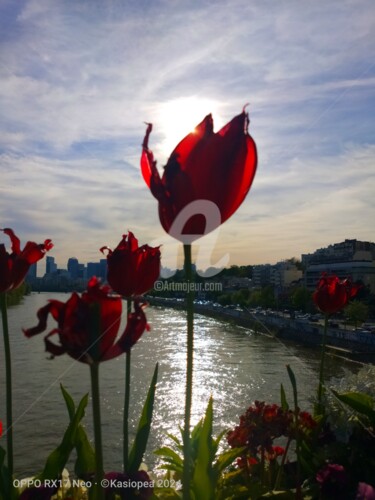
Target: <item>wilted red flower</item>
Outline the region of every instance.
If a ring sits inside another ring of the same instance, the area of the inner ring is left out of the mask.
[[[16,288],[21,285],[31,265],[42,259],[45,253],[51,249],[53,245],[50,239],[45,240],[44,244],[39,244],[28,241],[22,251],[20,247],[20,241],[11,228],[0,229],[1,230],[10,237],[12,253],[8,253],[5,248],[4,244],[0,244],[0,292],[6,292]]]
[[[47,324],[47,318],[50,313],[59,325],[45,337],[46,351],[57,357],[67,352],[73,358],[86,363],[109,360],[131,349],[148,327],[145,315],[139,302],[135,302],[135,312],[129,314],[125,330],[116,343],[116,339],[120,325],[122,310],[122,301],[120,296],[109,296],[110,287],[102,286],[94,276],[89,282],[87,291],[80,297],[77,293],[73,293],[66,303],[51,299],[48,304],[38,311],[39,324],[35,327],[24,330],[26,336],[31,337],[46,330]],[[49,338],[55,334],[59,335],[60,345],[54,344]],[[96,324],[99,317],[100,325]]]
[[[324,272],[313,295],[313,299],[316,306],[324,313],[329,314],[333,314],[339,311],[345,307],[350,299],[355,296],[360,288],[359,285],[352,284],[349,279],[341,280],[336,276],[334,275],[329,276]]]
[[[107,263],[108,267],[107,280],[113,290],[125,297],[129,297],[143,294],[152,288],[160,273],[160,252],[159,247],[154,248],[147,245],[138,246],[138,241],[131,231],[127,235],[123,235],[123,238],[114,251],[107,247],[103,247],[100,249],[103,253],[107,249]]]
[[[148,149],[148,140],[153,126],[149,123],[144,141],[141,162],[141,170],[146,183],[159,203],[159,215],[161,223],[166,232],[185,243],[190,243],[195,239],[215,229],[224,222],[239,208],[250,188],[255,175],[257,163],[257,153],[255,143],[247,131],[249,121],[247,113],[243,112],[234,118],[217,133],[213,133],[213,120],[211,115],[206,116],[193,132],[186,136],[176,147],[169,158],[162,177],[160,178],[152,152]],[[174,222],[183,209],[193,202],[207,202],[196,205],[183,221],[182,227],[173,227]],[[206,204],[211,202],[211,208]]]

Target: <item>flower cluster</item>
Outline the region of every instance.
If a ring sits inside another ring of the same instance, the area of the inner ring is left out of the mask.
[[[240,424],[227,434],[227,439],[228,443],[232,448],[241,447],[246,447],[246,451],[254,461],[259,452],[262,456],[265,452],[268,460],[273,460],[284,453],[284,449],[278,446],[274,446],[274,440],[283,436],[292,439],[296,439],[296,431],[307,435],[316,426],[316,422],[308,412],[298,412],[297,420],[294,412],[290,410],[286,410],[276,404],[268,404],[264,402],[255,401],[253,406],[249,407],[244,415],[240,416]]]
[[[290,418],[289,413],[284,411],[281,407],[275,404],[267,404],[264,402],[255,401],[254,406],[250,406],[247,410],[245,414],[240,417],[240,424],[234,430],[229,432],[227,436],[228,442],[231,447],[241,447],[246,446],[251,455],[255,456],[258,452],[260,447],[264,449],[269,453],[273,453],[273,440],[286,434],[290,423]]]

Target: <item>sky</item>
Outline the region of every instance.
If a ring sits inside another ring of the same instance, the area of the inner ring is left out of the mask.
[[[162,245],[163,265],[173,268],[179,246],[162,229],[158,218],[157,203],[141,177],[139,163],[146,122],[154,123],[150,143],[161,170],[174,146],[211,111],[217,131],[242,110],[247,102],[250,119],[249,132],[257,144],[259,160],[257,173],[249,194],[237,212],[206,243],[205,238],[197,242],[194,256],[205,255],[206,266],[273,263],[350,238],[375,242],[375,164],[375,6],[372,0],[309,1],[245,0],[67,0],[55,3],[49,0],[0,0],[0,227],[12,227],[23,242],[51,238],[55,245],[50,254],[62,268],[73,255],[83,262],[102,259],[99,248],[106,245],[114,249],[125,232],[133,231],[141,244]],[[0,242],[8,244],[6,236],[0,236]]]

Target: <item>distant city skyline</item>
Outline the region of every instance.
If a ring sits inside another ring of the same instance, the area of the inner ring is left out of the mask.
[[[276,261],[266,261],[255,263],[247,262],[240,264],[231,264],[230,261],[226,267],[230,267],[232,265],[254,265],[270,264],[272,265],[289,259],[296,258],[302,262],[310,256],[322,253],[326,253],[329,248],[335,249],[337,247],[344,247],[357,239],[354,238],[346,238],[341,241],[332,241],[327,246],[314,248],[309,252],[304,252],[298,255],[294,254],[284,259],[280,259]],[[57,263],[55,257],[50,252],[45,259],[38,262],[37,270],[37,275],[41,277],[48,272],[48,263],[52,258],[57,270],[57,269],[64,270],[68,270],[69,261],[72,259],[77,259],[80,265],[84,265],[86,267],[91,264],[99,265],[97,264],[105,265],[107,259],[101,258],[96,261],[87,261],[81,262],[77,257],[73,256],[69,257],[65,263]],[[372,249],[375,245],[375,241],[364,240],[357,240],[358,243],[363,244],[369,244]],[[182,261],[177,268],[169,268],[165,265],[164,267],[171,270],[182,269]]]
[[[50,2],[46,0],[2,1],[0,6],[0,158],[0,227],[12,227],[23,242],[51,238],[55,244],[52,254],[60,267],[73,255],[81,262],[99,260],[101,246],[115,247],[125,232],[133,231],[141,244],[162,245],[163,265],[170,268],[176,259],[172,239],[165,234],[159,223],[157,203],[143,181],[138,164],[147,121],[153,123],[150,145],[161,170],[174,146],[208,114],[212,113],[216,132],[249,103],[250,131],[259,151],[259,166],[251,191],[238,211],[219,230],[217,240],[208,252],[212,266],[227,255],[228,266],[280,261],[347,238],[372,241],[375,215],[375,121],[374,6],[371,0],[296,2],[261,2],[212,0],[136,2]]]

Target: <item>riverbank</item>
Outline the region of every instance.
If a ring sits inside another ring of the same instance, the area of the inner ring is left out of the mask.
[[[195,304],[194,312],[227,321],[232,321],[241,326],[249,328],[259,333],[315,348],[321,346],[323,335],[323,326],[319,324],[300,319],[295,319],[272,315],[266,315],[239,308],[233,309],[207,304]],[[332,355],[349,359],[356,361],[375,364],[375,334],[359,332],[338,328],[328,328],[327,335],[327,352]],[[184,302],[178,299],[155,297],[147,297],[149,304],[180,309],[185,309]]]

